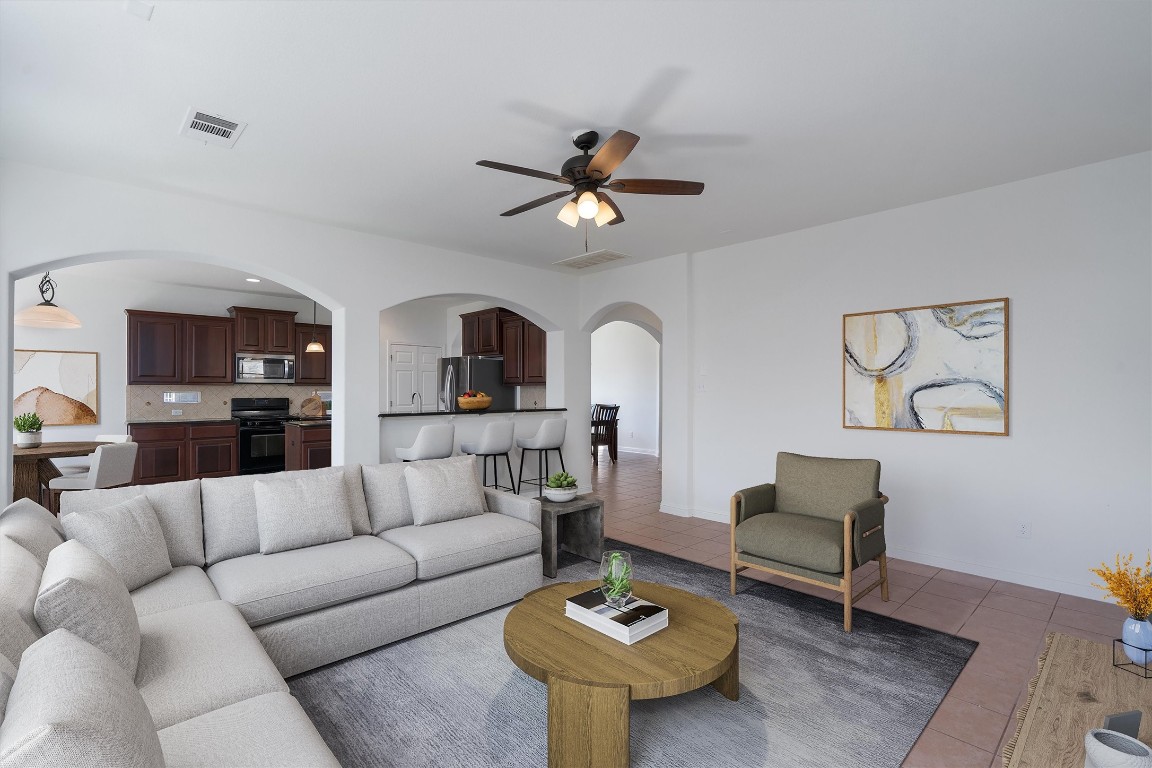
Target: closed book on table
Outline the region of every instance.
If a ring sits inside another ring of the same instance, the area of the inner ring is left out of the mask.
[[[607,603],[599,587],[566,599],[566,616],[602,633],[629,645],[652,634],[668,625],[668,609],[632,595],[620,609]]]

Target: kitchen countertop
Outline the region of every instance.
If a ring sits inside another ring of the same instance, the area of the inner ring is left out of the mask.
[[[291,425],[305,427],[331,427],[331,419],[324,417],[301,417],[299,418],[291,418],[284,423],[287,425]]]
[[[138,425],[149,425],[172,424],[182,425],[199,424],[230,424],[235,422],[231,418],[213,419],[169,419],[137,420],[131,420],[126,422],[127,426]]]
[[[490,409],[466,411],[468,410],[447,411],[379,413],[379,418],[402,417],[422,417],[467,415],[532,413],[561,412],[567,411],[567,408],[543,408],[521,409]]]

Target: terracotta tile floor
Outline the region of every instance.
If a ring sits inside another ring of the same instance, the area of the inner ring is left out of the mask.
[[[979,646],[904,763],[905,767],[958,768],[1000,768],[1002,747],[1015,731],[1014,711],[1023,703],[1027,682],[1036,672],[1036,663],[1047,632],[1058,631],[1110,644],[1126,614],[1111,604],[911,562],[889,558],[890,601],[881,602],[877,590],[857,603],[857,607],[979,641]],[[660,477],[655,457],[621,452],[615,465],[602,447],[599,466],[593,468],[592,486],[605,503],[605,536],[727,571],[729,530],[727,524],[659,513]],[[748,570],[741,574],[830,599],[841,597],[834,592]],[[873,562],[855,572],[858,584],[878,568]]]

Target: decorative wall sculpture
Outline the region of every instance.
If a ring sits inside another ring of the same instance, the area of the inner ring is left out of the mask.
[[[995,435],[1008,435],[1008,298],[850,314],[843,316],[843,424],[844,428],[907,430]]]
[[[36,412],[46,426],[98,424],[98,353],[92,352],[33,350],[15,350],[13,380],[13,414]]]

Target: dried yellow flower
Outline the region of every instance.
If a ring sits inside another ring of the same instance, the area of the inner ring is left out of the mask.
[[[1152,612],[1152,550],[1144,566],[1131,566],[1134,555],[1130,554],[1123,559],[1117,554],[1114,570],[1103,562],[1100,568],[1090,570],[1105,581],[1105,585],[1092,585],[1107,592],[1116,600],[1117,604],[1126,609],[1132,617],[1138,620],[1146,620]]]

